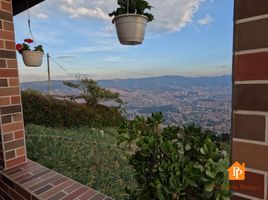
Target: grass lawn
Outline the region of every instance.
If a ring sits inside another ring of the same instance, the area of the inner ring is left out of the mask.
[[[37,162],[47,167],[73,179],[81,183],[91,187],[110,196],[119,200],[129,198],[125,192],[125,187],[134,187],[135,183],[134,176],[135,172],[128,163],[125,152],[117,147],[116,135],[116,131],[112,129],[97,130],[88,128],[70,129],[65,130],[48,128],[42,126],[28,125],[26,128],[27,148],[29,160],[30,159]]]

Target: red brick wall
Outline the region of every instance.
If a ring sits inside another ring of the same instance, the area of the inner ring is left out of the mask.
[[[268,161],[268,0],[235,0],[234,37],[234,54],[233,77],[233,124],[232,162],[237,161],[241,163],[246,163],[246,181],[240,181],[232,182],[232,187],[235,191],[235,195],[232,199],[260,199],[267,200],[267,183]]]
[[[13,23],[12,4],[12,0],[0,0],[0,124],[0,131],[1,135],[0,140],[1,143],[0,148],[0,167],[7,169],[15,166],[22,163],[26,162],[26,154],[23,119],[20,93],[18,72],[16,56],[15,45],[14,28]]]
[[[0,199],[3,200],[26,200],[24,199],[38,200],[38,198],[34,196],[26,190],[25,189],[21,187],[12,180],[2,174],[0,174]]]

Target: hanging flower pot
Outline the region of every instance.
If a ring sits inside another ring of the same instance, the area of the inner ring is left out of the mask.
[[[115,18],[111,21],[115,24],[118,37],[119,40],[121,44],[126,45],[135,45],[142,44],[143,41],[145,36],[146,27],[147,23],[152,21],[154,20],[154,16],[152,14],[143,12],[147,9],[151,10],[149,9],[153,8],[149,5],[149,3],[144,0],[118,0],[118,4],[120,7],[115,11],[114,11],[108,15]]]
[[[25,50],[22,52],[22,56],[24,64],[29,67],[39,67],[43,64],[42,63],[44,52],[39,51],[35,51]]]
[[[43,57],[44,53],[42,45],[39,45],[33,48],[35,49],[31,50],[28,44],[34,43],[32,39],[26,39],[25,38],[24,43],[16,45],[16,48],[18,51],[22,56],[24,64],[29,67],[40,67],[42,64]]]
[[[146,27],[148,20],[148,19],[145,15],[131,14],[124,14],[126,15],[121,15],[117,16],[112,20],[115,24],[118,37],[119,40],[121,44],[126,45],[135,45],[142,44],[143,41],[145,36]]]

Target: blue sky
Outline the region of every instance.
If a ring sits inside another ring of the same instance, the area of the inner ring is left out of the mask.
[[[78,0],[48,0],[31,9],[30,13],[35,44],[42,44],[46,52],[48,52],[54,60],[66,69],[68,73],[51,61],[51,67],[52,79],[71,79],[76,73],[85,74],[91,78],[98,79],[129,78],[168,75],[201,76],[209,76],[230,74],[232,59],[233,0],[148,0],[155,7],[152,11],[156,19],[148,24],[146,37],[144,43],[138,46],[123,46],[119,44],[113,24],[107,14],[116,7],[116,0],[94,0],[90,1]],[[46,79],[46,59],[41,68],[27,68],[23,64],[19,54],[18,56],[20,73],[22,81],[34,81]],[[16,42],[20,44],[27,36],[27,11],[15,17]]]

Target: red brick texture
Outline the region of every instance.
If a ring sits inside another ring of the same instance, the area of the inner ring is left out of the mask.
[[[268,1],[266,0],[247,0],[247,3],[245,3],[245,0],[236,0],[235,5],[236,3],[236,9],[235,16],[236,20],[252,17],[267,14],[268,12]]]
[[[252,21],[244,23],[238,24],[236,26],[236,32],[235,37],[236,35],[235,42],[235,47],[236,51],[248,50],[253,49],[266,48],[268,45],[268,18],[264,18],[266,19],[261,19],[256,21]]]
[[[233,131],[233,135],[235,138],[239,138],[243,139],[259,141],[265,142],[265,138],[266,122],[266,117],[262,115],[252,115],[238,114],[234,114],[234,116],[233,118],[236,123],[234,124]]]
[[[2,143],[0,147],[0,167],[6,169],[14,167],[23,163],[27,162],[25,143],[24,130],[20,92],[18,72],[16,56],[15,45],[14,30],[12,8],[12,1],[0,0],[0,121],[0,127],[1,141]]]
[[[266,80],[268,76],[268,52],[262,52],[260,53],[256,53],[240,55],[236,56],[235,61],[235,66],[236,66],[234,74],[235,75],[235,79],[236,81],[255,80]]]
[[[0,172],[0,199],[2,198],[6,200],[37,200],[39,199],[56,200],[62,199],[67,200],[71,200],[75,199],[80,200],[112,200],[112,198],[107,197],[107,196],[96,191],[72,180],[48,169],[38,164],[28,160],[27,164],[24,164],[11,169]]]
[[[235,0],[234,49],[233,76],[233,100],[232,141],[232,163],[236,162],[245,163],[247,169],[245,181],[231,181],[231,189],[235,192],[231,200],[257,199],[268,200],[267,192],[268,156],[268,95],[268,16],[268,0]]]
[[[241,193],[258,198],[263,199],[264,199],[265,178],[266,177],[262,174],[261,174],[250,172],[248,171],[246,174],[246,180],[241,183],[240,181],[232,181],[231,185],[231,189],[236,192]]]
[[[236,141],[237,142],[233,142],[233,147],[232,156],[233,160],[246,163],[246,167],[253,169],[257,169],[263,171],[268,171],[268,146],[266,145],[262,145],[251,143],[240,142]]]

